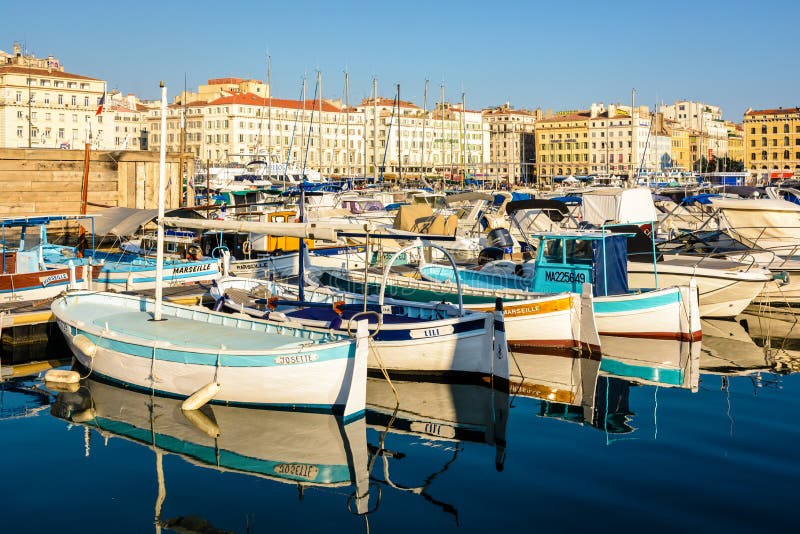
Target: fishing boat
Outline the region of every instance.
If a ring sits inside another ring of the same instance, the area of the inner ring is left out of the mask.
[[[49,266],[43,261],[41,243],[46,240],[47,226],[52,223],[64,223],[79,220],[82,216],[55,215],[51,216],[0,218],[0,228],[2,232],[2,274],[0,274],[0,303],[15,302],[48,301],[68,289],[86,288],[86,280],[89,274],[85,268],[80,268],[77,262],[66,262],[60,266]]]
[[[502,299],[506,336],[509,348],[532,347],[544,347],[560,350],[582,350],[599,351],[599,343],[591,301],[591,291],[536,295],[526,291],[509,289],[497,290],[476,288],[463,285],[461,298],[465,309],[473,311],[492,311],[498,298]],[[333,287],[351,293],[375,295],[384,294],[385,298],[423,302],[443,302],[452,304],[459,301],[459,292],[456,284],[451,282],[433,282],[409,277],[392,275],[385,277],[353,271],[323,270],[315,274],[320,285]]]
[[[55,269],[65,269],[71,264],[80,269],[88,269],[91,277],[90,286],[94,290],[127,291],[154,289],[156,283],[156,256],[127,252],[102,251],[92,246],[86,246],[80,241],[77,246],[58,245],[48,242],[44,233],[36,247],[42,264]],[[164,256],[161,275],[162,283],[171,286],[200,282],[208,282],[220,276],[218,259],[205,258],[187,253],[188,239],[182,235],[173,235],[162,240],[171,244],[160,247]],[[158,214],[153,211],[128,208],[109,208],[98,214],[80,216],[79,222],[86,233],[91,234],[93,242],[95,235],[114,235],[119,237],[132,235],[143,225],[151,221]],[[154,252],[156,247],[148,247],[148,252]]]
[[[194,409],[209,402],[338,413],[347,418],[363,416],[364,408],[367,351],[365,321],[354,327],[355,339],[326,331],[266,323],[209,311],[201,308],[162,303],[164,192],[166,182],[165,143],[162,136],[159,187],[158,240],[155,298],[100,292],[76,292],[55,300],[51,308],[71,350],[80,364],[99,376],[135,388],[186,399],[185,409]],[[162,130],[166,130],[166,89],[162,87]]]
[[[534,295],[578,290],[583,284],[593,284],[593,311],[600,335],[694,341],[702,338],[696,293],[691,285],[647,290],[629,288],[627,268],[627,235],[593,231],[560,232],[533,234],[539,241],[536,259],[523,263],[504,261],[489,262],[479,270],[460,268],[457,273],[467,287],[494,290],[513,289]],[[454,275],[453,269],[447,266],[424,264],[419,268],[420,275],[429,280],[439,282],[451,282]]]
[[[467,311],[461,306],[379,298],[365,301],[363,295],[347,293],[324,287],[306,287],[304,293],[310,300],[299,300],[299,291],[285,284],[244,279],[222,279],[213,286],[212,293],[222,307],[255,316],[277,324],[295,324],[327,329],[345,336],[350,331],[354,320],[362,316],[369,321],[370,336],[368,368],[374,372],[387,371],[391,374],[423,376],[437,375],[460,381],[480,381],[486,377],[508,380],[508,363],[502,312]],[[386,266],[387,273],[392,264]]]

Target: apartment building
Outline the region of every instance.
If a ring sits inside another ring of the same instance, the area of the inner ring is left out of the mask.
[[[497,177],[502,180],[519,181],[530,183],[535,181],[536,149],[535,127],[537,119],[543,118],[542,110],[515,110],[507,102],[500,106],[482,111],[482,118],[488,130],[489,155],[485,167],[489,176]]]
[[[800,175],[800,108],[785,108],[754,110],[745,111],[743,122],[745,163],[745,169],[750,172],[751,176],[759,181]]]
[[[589,126],[591,119],[591,110],[562,111],[555,116],[541,119],[536,122],[535,131],[537,145],[536,149],[537,157],[536,165],[538,181],[543,184],[552,183],[553,178],[561,176],[590,174],[590,166]]]

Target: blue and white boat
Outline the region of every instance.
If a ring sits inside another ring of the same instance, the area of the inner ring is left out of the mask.
[[[696,291],[690,286],[629,290],[627,275],[627,234],[613,234],[606,232],[577,231],[536,234],[539,244],[536,259],[522,264],[506,261],[490,262],[480,270],[459,269],[458,273],[467,294],[470,288],[501,290],[514,289],[537,294],[579,290],[584,283],[592,283],[594,296],[593,307],[598,330],[601,335],[696,341],[702,338]],[[428,264],[420,266],[421,277],[433,281],[450,282],[455,278],[452,267]]]
[[[100,376],[127,386],[169,396],[187,399],[181,407],[193,411],[207,402],[338,413],[348,419],[362,416],[365,409],[367,346],[367,325],[363,320],[354,327],[355,338],[327,331],[272,324],[209,311],[203,308],[175,305],[162,302],[162,287],[164,223],[164,192],[166,181],[165,142],[162,136],[159,194],[155,298],[100,292],[76,292],[57,299],[51,308],[71,350],[81,365]],[[162,86],[162,130],[166,129],[166,89]]]
[[[368,369],[376,372],[384,369],[393,375],[422,376],[442,376],[461,381],[478,381],[491,376],[504,380],[508,380],[508,360],[505,350],[499,354],[494,351],[496,322],[502,320],[502,312],[496,320],[493,313],[460,310],[456,305],[414,302],[386,299],[380,305],[377,299],[369,300],[364,306],[363,296],[326,287],[305,287],[305,301],[298,301],[297,288],[286,284],[245,278],[222,278],[212,286],[211,291],[219,306],[233,312],[243,313],[275,323],[287,323],[328,329],[345,335],[352,326],[352,320],[362,317],[368,320],[372,338],[369,349]]]
[[[360,340],[318,329],[281,326],[193,307],[162,303],[162,320],[154,320],[155,300],[140,296],[99,292],[78,291],[56,299],[51,308],[73,353],[81,365],[95,374],[131,387],[173,397],[188,398],[209,384],[217,385],[213,401],[230,405],[255,406],[338,413],[351,416],[363,413],[366,382],[366,330]]]

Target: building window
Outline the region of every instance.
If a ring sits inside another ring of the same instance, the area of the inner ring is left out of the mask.
[[[761,133],[764,134],[768,133],[767,132],[767,128],[766,125],[762,125],[761,129]]]
[[[19,126],[21,127],[17,127],[17,137],[23,137],[23,127]]]
[[[784,133],[789,133],[790,129],[789,131],[789,126],[788,124],[784,124]]]
[[[777,134],[778,132],[777,126],[773,126],[772,131],[773,134]]]
[[[71,95],[71,104],[74,105],[72,106],[77,105],[77,96],[73,95],[72,97]]]
[[[790,159],[790,154],[789,150],[785,150],[783,159],[786,160]]]
[[[762,137],[761,142],[761,146],[767,146],[767,139],[766,137]]]

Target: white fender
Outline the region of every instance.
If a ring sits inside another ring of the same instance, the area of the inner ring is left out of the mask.
[[[66,370],[50,369],[45,374],[45,382],[68,384],[77,384],[80,380],[80,375],[76,371]]]
[[[185,411],[194,410],[198,409],[209,402],[218,394],[221,389],[221,384],[217,382],[210,382],[195,392],[182,403],[181,409]]]
[[[86,356],[92,359],[96,353],[97,349],[97,345],[93,343],[90,339],[82,334],[77,334],[72,340],[73,345],[78,349]]]
[[[350,372],[350,382],[344,409],[344,419],[348,420],[359,417],[364,415],[366,408],[366,399],[367,365],[369,350],[369,331],[368,322],[365,318],[357,321],[356,334],[356,347],[352,370]]]

